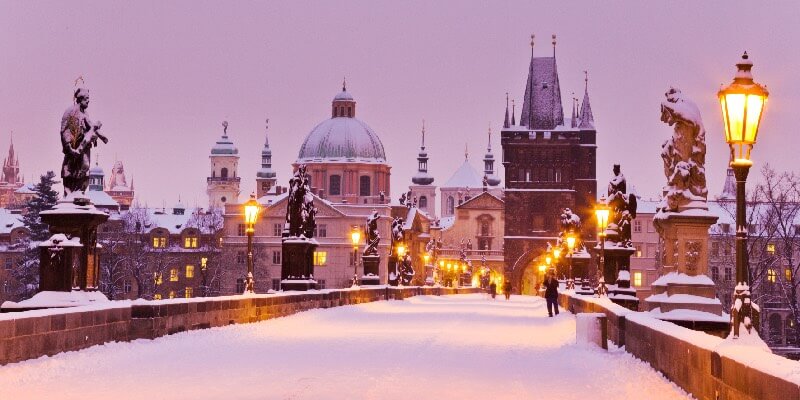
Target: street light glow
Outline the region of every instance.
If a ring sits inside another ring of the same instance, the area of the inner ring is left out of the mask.
[[[718,96],[722,111],[726,140],[731,149],[731,164],[751,164],[750,157],[750,152],[756,141],[765,104],[769,94],[764,86],[754,82],[751,71],[753,64],[745,51],[741,61],[737,64],[738,70],[732,83],[718,91]]]
[[[248,226],[248,229],[253,229],[254,225],[256,221],[261,208],[259,204],[256,199],[254,194],[251,194],[250,198],[244,205],[244,213],[245,221]]]
[[[355,226],[351,232],[351,240],[354,247],[357,247],[360,242],[361,232],[359,231],[361,230],[356,227]]]

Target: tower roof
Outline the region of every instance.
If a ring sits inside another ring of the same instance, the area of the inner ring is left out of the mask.
[[[522,113],[520,119],[520,125],[526,126],[530,129],[552,129],[564,123],[563,107],[561,101],[561,95],[555,53],[555,35],[553,38],[554,52],[552,57],[534,57],[533,52],[533,39],[531,43],[531,59],[525,92]]]
[[[482,176],[469,162],[467,158],[463,163],[442,187],[443,188],[470,188],[479,189],[483,186]]]
[[[417,185],[429,185],[434,182],[434,178],[428,172],[427,165],[428,157],[427,153],[425,149],[425,124],[423,119],[422,125],[421,136],[421,142],[420,151],[417,158],[418,162],[418,171],[412,178],[412,182]]]
[[[227,136],[228,122],[224,120],[222,124],[223,128],[223,132],[222,136],[218,139],[214,145],[211,150],[211,155],[238,155],[238,150],[235,146],[231,139]]]
[[[588,92],[588,72],[584,70],[585,76],[585,91],[580,111],[580,123],[578,127],[581,129],[595,129],[593,115],[591,108]]]
[[[267,118],[265,122],[265,143],[263,148],[261,152],[262,161],[261,166],[257,173],[257,178],[276,178],[276,173],[272,168],[271,157],[272,153],[269,145],[268,134],[268,129],[269,119]]]

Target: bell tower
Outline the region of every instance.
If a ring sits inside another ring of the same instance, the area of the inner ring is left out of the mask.
[[[222,122],[223,132],[221,138],[217,140],[215,144],[212,148],[209,157],[210,161],[211,173],[207,180],[207,193],[209,197],[208,208],[216,208],[223,207],[228,203],[238,203],[238,197],[240,193],[240,178],[238,175],[238,150],[227,134],[228,122]]]
[[[270,191],[277,183],[276,173],[272,168],[272,153],[269,145],[268,134],[266,131],[268,130],[269,119],[267,117],[265,124],[265,143],[261,153],[261,168],[258,170],[256,178],[257,192],[257,197],[260,198],[268,194]]]
[[[422,140],[420,150],[417,157],[418,165],[418,172],[412,178],[412,183],[409,187],[412,197],[411,202],[416,197],[417,208],[422,211],[428,214],[432,219],[436,218],[435,206],[436,200],[436,187],[433,183],[435,178],[428,173],[428,156],[425,145],[425,124],[423,119],[421,132]]]

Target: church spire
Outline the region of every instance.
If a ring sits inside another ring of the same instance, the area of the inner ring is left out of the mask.
[[[589,99],[588,88],[588,71],[584,71],[585,75],[585,91],[583,100],[581,105],[580,114],[580,123],[579,128],[592,130],[595,129],[593,115]]]
[[[575,96],[574,92],[572,92],[572,107],[571,124],[571,128],[573,128],[577,127],[578,112],[577,99]]]
[[[425,121],[423,118],[422,122],[421,139],[421,144],[417,159],[418,161],[418,172],[412,178],[412,182],[416,185],[429,185],[433,183],[434,179],[428,172],[428,168],[427,164],[428,160],[428,156],[425,147]]]
[[[504,128],[510,128],[509,111],[509,101],[508,92],[506,92],[506,104],[503,129]]]
[[[259,198],[267,195],[277,182],[276,173],[272,168],[272,164],[271,160],[272,154],[269,144],[268,134],[269,122],[269,118],[266,118],[265,123],[265,143],[261,152],[261,168],[257,171],[256,178],[257,189],[256,190]]]
[[[4,160],[2,174],[2,182],[8,184],[15,185],[21,182],[19,175],[19,161],[16,156],[13,143],[13,132],[12,130],[10,145],[7,158]]]
[[[500,179],[495,176],[494,171],[494,155],[493,157],[491,142],[492,134],[491,125],[488,130],[488,139],[487,152],[484,158],[484,172],[485,182],[490,186],[496,186],[500,183]]]
[[[515,114],[515,100],[513,99],[511,100],[512,106],[512,112],[511,125],[514,126],[516,125]]]

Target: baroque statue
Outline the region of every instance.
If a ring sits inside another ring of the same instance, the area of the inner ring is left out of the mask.
[[[380,217],[377,211],[373,211],[373,213],[367,218],[366,223],[366,241],[367,245],[363,253],[364,256],[378,256],[378,246],[380,242],[380,236],[378,228],[378,221]]]
[[[99,132],[102,125],[100,121],[93,124],[86,113],[90,100],[88,90],[82,87],[76,89],[74,93],[74,100],[75,104],[67,109],[62,116],[60,135],[64,157],[62,165],[61,176],[63,180],[64,192],[65,197],[76,191],[86,191],[89,181],[88,172],[90,168],[91,154],[91,149],[96,146],[98,139],[107,144],[109,140]]]
[[[306,167],[304,164],[299,166],[297,171],[290,180],[287,209],[286,221],[289,226],[288,236],[291,238],[299,238],[303,237],[307,239],[313,238],[315,228],[316,228],[315,218],[317,210],[313,203],[313,196],[310,188],[308,175],[306,173]]]
[[[674,128],[673,135],[663,143],[661,153],[667,184],[664,189],[664,198],[665,204],[661,210],[676,212],[694,208],[707,209],[707,190],[705,172],[705,158],[706,152],[705,131],[699,109],[694,102],[682,95],[679,89],[672,87],[665,94],[666,100],[661,103],[661,120]]]
[[[624,247],[631,247],[631,228],[632,220],[636,218],[637,202],[636,195],[627,193],[627,186],[626,179],[622,173],[619,164],[614,164],[613,169],[614,176],[610,181],[608,186],[606,202],[610,210],[607,231],[609,240],[619,243]]]

